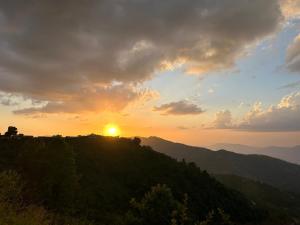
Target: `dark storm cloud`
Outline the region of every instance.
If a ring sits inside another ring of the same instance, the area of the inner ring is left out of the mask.
[[[156,111],[161,112],[162,115],[195,115],[200,114],[204,112],[200,107],[194,104],[190,103],[186,101],[180,101],[176,102],[173,102],[156,107],[152,110]]]
[[[11,1],[0,1],[0,90],[11,93],[19,93],[25,96],[56,102],[62,100],[65,96],[74,95],[74,100],[80,90],[90,87],[109,85],[113,82],[118,81],[127,84],[136,84],[150,78],[155,71],[164,69],[165,63],[171,63],[180,60],[186,63],[188,72],[197,73],[223,69],[230,67],[234,64],[236,58],[242,54],[245,46],[258,40],[275,31],[283,18],[277,0],[226,0],[222,1],[214,0],[167,0],[163,1],[153,0],[105,0],[101,1],[91,0],[63,0],[59,1],[45,0]]]

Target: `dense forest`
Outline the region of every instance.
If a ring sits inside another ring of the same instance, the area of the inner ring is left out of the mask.
[[[92,135],[79,137],[40,137],[36,138],[23,136],[9,137],[3,135],[0,139],[0,225],[17,225],[84,224],[147,225],[164,224],[168,225],[201,224],[235,224],[255,223],[268,220],[268,213],[264,210],[257,207],[240,193],[224,186],[204,171],[201,171],[194,163],[179,162],[165,155],[155,152],[149,147],[140,145],[140,139],[115,138]]]
[[[299,224],[300,220],[300,194],[286,191],[275,188],[274,187],[264,183],[246,178],[241,177],[234,175],[223,175],[214,175],[217,179],[219,181],[229,187],[241,192],[249,199],[254,202],[258,206],[265,209],[269,212],[269,220],[274,222],[272,224]],[[281,221],[281,223],[278,222]]]

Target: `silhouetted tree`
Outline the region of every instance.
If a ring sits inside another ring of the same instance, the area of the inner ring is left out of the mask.
[[[141,139],[137,137],[135,137],[134,136],[133,141],[136,145],[140,145],[141,141]]]
[[[6,131],[5,136],[11,137],[12,136],[16,136],[18,132],[16,127],[10,126],[9,125],[7,132]]]

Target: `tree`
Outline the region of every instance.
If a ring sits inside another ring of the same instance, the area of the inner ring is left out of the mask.
[[[27,141],[19,157],[19,164],[24,177],[29,181],[28,186],[35,191],[30,193],[30,198],[36,201],[41,201],[51,209],[57,209],[62,211],[71,210],[73,206],[74,194],[78,185],[77,181],[78,181],[76,172],[75,157],[72,147],[61,138],[56,138],[56,137],[48,140],[38,139]]]
[[[21,179],[21,176],[16,172],[11,170],[0,172],[0,224],[3,225],[70,225],[68,224],[77,225],[91,225],[91,223],[86,223],[83,221],[78,220],[74,218],[70,218],[66,216],[62,216],[58,214],[54,214],[47,211],[44,207],[30,204],[23,199],[24,189],[25,187]]]
[[[188,195],[186,194],[184,194],[183,202],[180,204],[178,204],[178,206],[177,210],[173,211],[172,219],[171,221],[171,225],[183,225],[188,224],[188,223],[190,219],[188,216]]]
[[[196,224],[194,225],[233,225],[233,224],[230,220],[230,216],[225,213],[222,209],[219,208],[215,211],[211,211],[206,218],[206,220]]]
[[[18,132],[17,128],[13,126],[9,126],[7,132],[6,131],[5,136],[11,137],[12,136],[16,136]]]
[[[140,145],[141,141],[141,139],[137,137],[134,137],[132,141],[133,141],[133,143],[137,144],[135,145]]]
[[[179,202],[175,200],[171,191],[172,190],[165,185],[161,185],[159,184],[151,188],[151,191],[147,192],[144,196],[140,202],[139,202],[134,199],[131,200],[132,209],[129,214],[132,222],[129,224],[148,225],[159,225],[164,224],[168,225],[171,224],[172,219],[174,212],[178,210],[179,206]]]
[[[21,193],[23,188],[23,184],[21,181],[19,174],[14,171],[8,170],[10,171],[4,171],[0,173],[0,202],[6,202],[15,204],[15,203],[19,201],[21,197]]]

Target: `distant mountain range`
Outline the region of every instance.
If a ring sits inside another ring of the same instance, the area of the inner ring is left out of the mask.
[[[216,150],[225,149],[232,152],[243,154],[256,154],[265,155],[284,160],[293,163],[300,164],[300,145],[299,145],[292,147],[280,147],[276,146],[264,147],[262,148],[244,145],[236,144],[222,143],[221,143],[210,146],[211,149]]]
[[[194,162],[201,168],[213,174],[231,174],[252,179],[258,181],[266,183],[283,190],[291,191],[296,193],[300,193],[300,166],[288,162],[263,155],[249,155],[239,154],[224,150],[213,151],[207,148],[195,147],[169,141],[156,137],[150,137],[148,138],[141,138],[142,144],[151,146],[154,150],[168,155],[179,160],[185,159],[188,162]]]

